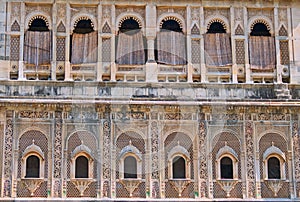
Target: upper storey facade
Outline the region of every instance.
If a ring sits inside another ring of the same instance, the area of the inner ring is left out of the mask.
[[[300,4],[296,1],[247,1],[242,3],[238,1],[94,1],[37,1],[7,1],[1,3],[0,18],[0,49],[1,69],[0,78],[6,80],[53,80],[76,81],[168,82],[207,83],[291,83],[296,84],[300,82],[300,51],[296,49],[300,44]]]

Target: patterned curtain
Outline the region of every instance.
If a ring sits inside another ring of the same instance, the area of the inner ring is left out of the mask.
[[[138,32],[133,34],[120,33],[118,37],[117,50],[116,62],[121,65],[140,65],[145,63],[145,58],[144,45],[143,36],[141,31]]]
[[[50,64],[51,52],[51,32],[49,31],[45,32],[33,31],[28,31],[25,33],[24,50],[24,59],[25,63],[29,64],[33,64],[38,66],[41,65]]]
[[[186,58],[186,42],[184,34],[179,32],[169,31],[165,31],[163,32],[159,32],[157,35],[157,62],[159,63],[173,65],[183,65],[187,63]]]
[[[206,65],[209,66],[222,66],[231,65],[232,63],[232,55],[230,39],[230,35],[226,33],[210,33],[204,35],[204,39],[205,57]]]
[[[97,54],[98,40],[97,31],[96,33],[95,31],[90,33],[84,34],[73,33],[72,38],[72,48],[71,63],[74,64],[89,63],[93,63],[97,62]]]
[[[276,64],[275,40],[274,37],[264,36],[250,36],[249,45],[250,61],[251,69],[262,70],[267,70],[274,69]]]

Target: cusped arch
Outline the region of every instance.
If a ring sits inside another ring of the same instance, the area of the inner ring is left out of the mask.
[[[238,155],[234,150],[234,149],[230,147],[226,144],[224,147],[220,148],[216,156],[216,159],[221,159],[223,156],[230,155],[236,159],[234,160],[238,160]]]
[[[276,154],[277,156],[282,158],[285,162],[286,160],[286,158],[284,152],[282,152],[282,150],[277,147],[273,145],[271,147],[267,148],[263,154],[263,160],[267,160],[269,156]]]
[[[82,20],[91,20],[91,26],[92,26],[94,30],[98,30],[97,25],[97,21],[95,17],[93,15],[89,14],[77,14],[72,18],[71,23],[71,32],[72,34],[74,30],[77,25],[78,22]]]
[[[173,156],[179,155],[179,156],[183,155],[185,157],[184,159],[189,161],[190,159],[190,154],[183,146],[179,145],[178,145],[174,147],[169,151],[171,152],[168,152],[168,160],[171,160],[175,157]]]
[[[169,20],[173,20],[177,22],[184,33],[186,32],[186,29],[185,20],[180,14],[174,13],[165,13],[161,15],[160,15],[157,22],[157,31],[161,31],[159,30],[161,29],[164,22],[165,21]]]
[[[115,30],[119,31],[120,27],[121,27],[123,22],[128,19],[132,18],[134,20],[138,23],[139,27],[143,31],[144,26],[145,28],[145,24],[143,20],[142,16],[137,13],[131,12],[121,13],[116,19],[116,21],[117,29]]]
[[[248,24],[249,25],[248,28],[248,33],[250,34],[252,31],[255,24],[260,23],[264,24],[267,28],[271,35],[275,34],[274,33],[274,30],[272,24],[272,22],[268,17],[264,16],[255,16],[251,18],[250,17]]]
[[[28,30],[32,22],[36,19],[40,19],[44,20],[49,30],[53,29],[52,28],[51,17],[45,13],[40,11],[35,11],[37,12],[33,12],[28,15],[27,16],[25,20],[25,24],[26,28],[24,29]]]
[[[205,20],[206,30],[207,31],[208,31],[211,25],[212,24],[216,22],[217,22],[221,23],[226,32],[226,33],[230,33],[230,27],[228,19],[225,16],[221,15],[212,15],[214,16],[210,16]]]
[[[83,144],[82,144],[78,146],[72,151],[71,156],[71,158],[75,158],[79,155],[78,154],[84,153],[87,154],[91,159],[92,157],[92,152],[90,148]]]

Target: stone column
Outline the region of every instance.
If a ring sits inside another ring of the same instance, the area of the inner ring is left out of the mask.
[[[155,49],[154,45],[154,41],[156,36],[156,6],[152,4],[147,4],[146,9],[146,22],[145,33],[147,40],[148,55],[148,59],[146,63],[146,81],[149,82],[157,82],[157,78],[158,70],[157,64],[155,60],[154,49]]]
[[[117,33],[115,22],[116,18],[115,13],[115,5],[112,5],[111,8],[111,20],[112,24],[111,28],[112,32],[111,43],[111,81],[116,81],[116,75],[117,67],[115,62],[116,58],[116,54],[115,41],[115,37]]]
[[[97,64],[96,68],[97,76],[96,80],[98,81],[102,81],[102,50],[102,39],[101,35],[102,15],[102,5],[100,4],[98,4],[98,31],[98,41],[97,54],[98,52],[97,60]]]
[[[71,45],[70,38],[71,40],[70,33],[71,33],[70,30],[71,26],[73,26],[74,25],[70,25],[71,20],[71,16],[70,5],[68,2],[66,5],[67,8],[66,13],[66,30],[65,47],[65,81],[69,81],[74,80],[71,78],[70,71],[71,67],[70,60],[70,43]]]
[[[186,25],[186,31],[187,53],[187,82],[193,82],[192,76],[193,76],[192,56],[191,43],[191,28],[190,30],[191,24],[191,9],[189,4],[186,9],[187,13],[186,20],[187,18]]]
[[[26,78],[24,76],[24,63],[23,59],[24,49],[24,38],[26,25],[25,24],[25,4],[23,1],[21,4],[21,12],[20,19],[21,17],[20,30],[20,41],[19,64],[19,71],[18,80],[25,80]]]
[[[249,19],[247,17],[247,8],[245,7],[243,7],[244,19],[244,30],[245,40],[244,44],[245,50],[245,69],[246,83],[249,83],[253,82],[251,80],[251,71],[249,61],[249,51],[248,53],[249,48],[248,37],[250,33],[248,33],[248,21],[245,19]]]
[[[207,33],[206,32],[206,28],[204,22],[204,9],[201,5],[200,10],[200,47],[201,53],[200,57],[201,57],[200,61],[201,61],[200,67],[201,77],[201,81],[202,83],[206,83],[206,73],[205,56],[204,41],[203,34]]]
[[[278,6],[274,7],[274,33],[276,53],[276,77],[277,83],[282,83],[282,70],[280,54],[280,48],[278,34]]]
[[[235,22],[235,17],[234,12],[235,14],[235,9],[234,7],[230,7],[230,16],[231,14],[230,20],[231,28],[230,26],[231,32],[231,41],[232,57],[232,83],[238,83],[237,76],[237,71],[236,56],[235,52],[236,48],[235,39],[235,34],[234,30]]]
[[[52,55],[50,71],[51,71],[51,80],[56,80],[56,68],[57,64],[56,59],[56,41],[57,35],[56,37],[57,31],[57,4],[56,1],[53,5],[53,9],[52,24]]]

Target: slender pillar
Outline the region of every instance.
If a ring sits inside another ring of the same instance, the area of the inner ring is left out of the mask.
[[[24,47],[24,41],[25,27],[26,29],[25,22],[25,4],[23,1],[21,4],[21,17],[20,34],[20,41],[19,64],[19,71],[18,80],[25,80],[24,75],[24,63],[23,59]]]

